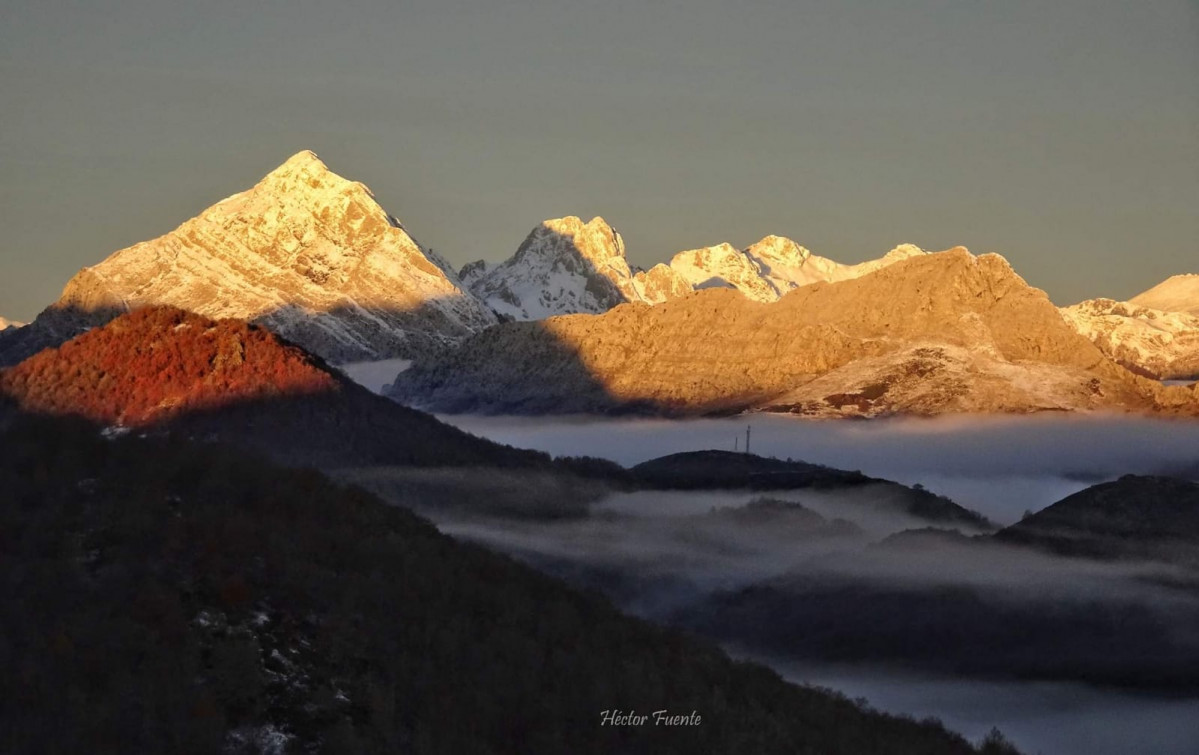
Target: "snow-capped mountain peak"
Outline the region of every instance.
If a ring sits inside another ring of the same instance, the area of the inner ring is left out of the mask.
[[[18,328],[23,326],[23,323],[8,320],[0,316],[0,331],[7,330],[11,328]]]
[[[116,252],[98,265],[83,269],[66,285],[61,299],[38,318],[44,339],[28,339],[22,350],[58,342],[127,310],[146,305],[168,304],[214,318],[238,318],[258,322],[331,361],[344,362],[402,357],[412,358],[457,341],[495,322],[494,316],[460,288],[457,276],[443,259],[420,246],[394,217],[381,208],[366,185],[336,175],[311,151],[298,152],[248,190],[222,200],[164,236]],[[5,361],[24,356],[4,353]]]
[[[624,240],[602,217],[596,217],[585,223],[576,215],[544,221],[533,229],[510,259],[493,266],[481,262],[468,264],[462,269],[466,284],[475,295],[502,316],[518,320],[534,320],[556,315],[583,312],[599,313],[624,302],[640,300],[625,254]]]
[[[669,265],[696,290],[715,287],[724,287],[736,289],[752,300],[764,302],[775,301],[779,296],[779,291],[768,278],[763,265],[748,253],[738,250],[728,243],[722,243],[715,246],[683,251],[675,255]]]

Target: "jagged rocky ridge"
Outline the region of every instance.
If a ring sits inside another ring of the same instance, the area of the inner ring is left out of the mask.
[[[914,255],[854,279],[803,286],[768,305],[725,289],[703,290],[658,306],[624,305],[599,316],[565,316],[534,323],[505,323],[471,338],[458,349],[400,375],[390,391],[394,398],[437,410],[531,413],[636,411],[670,414],[693,414],[767,410],[817,417],[1099,409],[1196,414],[1196,391],[1180,387],[1164,388],[1115,364],[1069,326],[1043,292],[1030,287],[997,255],[974,256],[960,248],[941,253]]]
[[[574,216],[545,221],[532,231],[511,258],[497,265],[478,260],[461,268],[460,277],[469,290],[504,319],[537,320],[556,315],[580,313],[602,313],[622,303],[658,304],[683,297],[695,290],[716,287],[733,289],[756,301],[774,301],[793,288],[819,281],[827,282],[854,278],[924,252],[914,245],[901,245],[882,258],[857,265],[843,265],[811,253],[788,238],[769,236],[741,251],[727,243],[679,252],[668,263],[641,270],[628,264],[623,238],[599,216],[586,223]]]
[[[164,236],[118,251],[99,264],[84,269],[68,282],[60,299],[26,327],[0,341],[0,364],[11,364],[138,306],[168,304],[216,318],[239,318],[262,324],[332,362],[420,356],[455,342],[495,322],[494,315],[461,289],[457,276],[444,260],[419,245],[395,218],[380,207],[367,187],[334,174],[309,150],[294,155],[251,189],[225,199]]]

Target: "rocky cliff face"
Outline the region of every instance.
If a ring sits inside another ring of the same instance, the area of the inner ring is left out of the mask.
[[[942,253],[910,255],[862,277],[801,287],[768,305],[726,289],[703,290],[657,306],[623,305],[601,316],[556,317],[539,323],[504,324],[471,338],[455,351],[401,375],[392,389],[395,398],[438,410],[537,413],[641,410],[674,415],[767,409],[817,417],[964,412],[1120,409],[1193,413],[1196,394],[1184,388],[1165,389],[1118,366],[1067,325],[1044,293],[1028,286],[1000,256],[974,256],[961,248]]]
[[[1154,378],[1171,380],[1199,378],[1199,315],[1164,311],[1108,299],[1094,299],[1060,310],[1067,322],[1091,341],[1110,358],[1134,371]]]
[[[168,304],[216,318],[236,317],[262,324],[330,361],[341,362],[398,357],[417,357],[458,341],[496,321],[494,316],[463,290],[448,264],[421,246],[375,200],[367,187],[334,174],[311,151],[298,153],[249,190],[223,200],[164,236],[117,252],[99,264],[82,270],[67,284],[59,301],[42,313],[18,342],[0,343],[0,362],[12,363],[45,346],[54,345],[120,313],[145,305]]]
[[[463,281],[474,295],[502,317],[517,320],[536,320],[560,314],[603,312],[626,301],[639,301],[641,297],[633,283],[633,273],[625,258],[625,245],[619,234],[599,216],[585,223],[577,216],[546,220],[533,230],[510,259],[494,266],[482,261],[467,264],[461,271]]]
[[[1174,276],[1152,288],[1132,298],[1130,302],[1136,305],[1171,312],[1182,312],[1199,316],[1199,274],[1183,274]]]

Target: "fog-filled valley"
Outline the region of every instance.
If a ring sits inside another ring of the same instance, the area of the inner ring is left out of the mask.
[[[732,652],[766,662],[790,680],[827,685],[890,712],[937,717],[975,737],[996,725],[1027,753],[1188,752],[1199,731],[1191,713],[1199,700],[1199,586],[1192,545],[1182,547],[1180,561],[1069,558],[991,534],[1078,491],[1125,474],[1194,476],[1199,467],[1199,426],[1115,417],[903,420],[862,423],[815,423],[753,415],[689,421],[449,416],[445,420],[490,439],[562,455],[604,457],[628,466],[675,452],[745,448],[747,424],[754,454],[815,462],[884,479],[849,485],[825,484],[790,490],[628,490],[600,482],[453,470],[417,471],[379,467],[340,471],[339,476],[432,517],[445,533],[504,552],[577,586],[598,590],[632,613],[716,639]],[[985,515],[995,526],[914,515],[910,499],[926,489]]]
[[[860,422],[805,422],[770,414],[753,414],[735,418],[680,420],[569,417],[539,418],[448,415],[440,418],[465,430],[503,443],[570,456],[599,456],[629,465],[671,453],[712,448],[744,448],[746,427],[751,426],[751,449],[754,453],[829,465],[907,484],[918,483],[1002,524],[1012,524],[1026,511],[1035,511],[1096,482],[1126,474],[1179,474],[1199,479],[1199,424],[1112,415],[1070,416],[909,418]]]

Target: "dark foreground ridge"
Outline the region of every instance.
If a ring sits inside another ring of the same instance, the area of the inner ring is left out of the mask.
[[[702,753],[970,753],[978,750],[934,722],[917,722],[871,712],[827,691],[789,685],[765,668],[732,661],[713,647],[620,614],[604,599],[579,593],[512,560],[444,537],[430,523],[354,489],[338,488],[316,472],[285,469],[243,452],[171,439],[102,439],[87,424],[25,417],[10,421],[0,440],[0,599],[4,605],[0,651],[0,748],[7,752],[123,752]],[[613,709],[700,715],[699,726],[600,726],[602,712]],[[982,752],[1012,752],[995,737]]]
[[[993,535],[1000,542],[1037,547],[1064,555],[1106,559],[1154,559],[1199,568],[1199,483],[1174,478],[1127,475],[1115,481],[1092,486],[1066,498]]]

